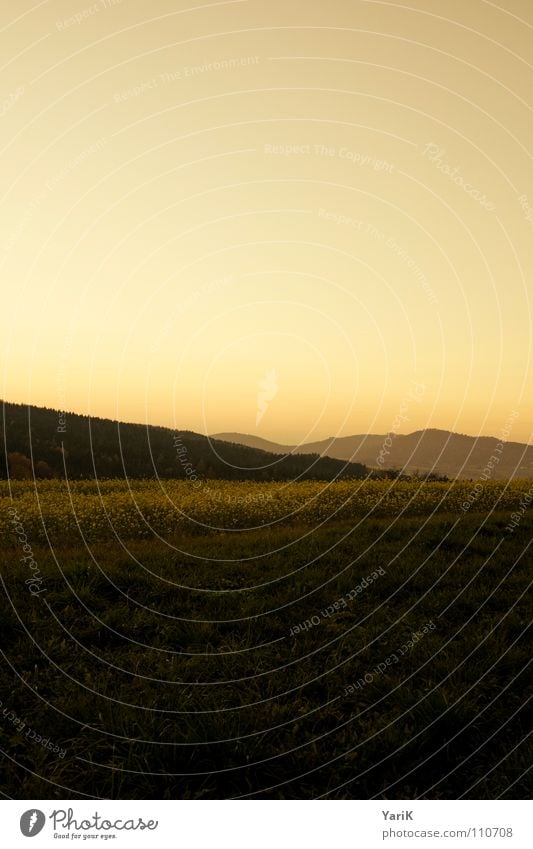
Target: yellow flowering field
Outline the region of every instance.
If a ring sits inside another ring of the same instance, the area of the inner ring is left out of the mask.
[[[243,529],[301,523],[314,526],[328,520],[391,516],[426,516],[436,512],[462,515],[467,512],[487,513],[497,511],[511,512],[532,499],[532,481],[469,482],[366,481],[275,483],[212,481],[145,480],[63,481],[59,480],[27,481],[0,482],[0,528],[4,535],[10,533],[15,510],[26,532],[44,538],[45,534],[82,534],[90,539],[103,538],[113,531],[123,538],[149,537],[155,534],[167,536],[183,528],[200,532],[211,530]]]

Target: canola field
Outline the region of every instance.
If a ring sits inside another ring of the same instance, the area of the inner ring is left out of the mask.
[[[310,482],[283,484],[138,480],[51,481],[0,483],[0,574],[3,589],[0,637],[4,671],[0,684],[0,746],[5,754],[0,793],[19,799],[203,799],[250,798],[301,799],[530,798],[533,792],[531,772],[531,558],[533,482]]]
[[[148,538],[157,535],[165,537],[184,530],[188,533],[206,533],[257,529],[300,524],[316,527],[327,521],[346,520],[363,521],[369,518],[423,516],[475,513],[508,513],[511,530],[533,501],[533,482],[528,480],[483,482],[477,481],[434,482],[414,481],[381,481],[269,483],[214,481],[124,480],[86,481],[31,481],[0,482],[0,530],[8,533],[13,523],[14,510],[28,532],[44,540],[47,535],[74,535],[91,541],[107,537],[110,532],[122,538]]]

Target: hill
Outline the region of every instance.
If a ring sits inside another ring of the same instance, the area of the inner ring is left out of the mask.
[[[368,471],[363,465],[315,455],[301,454],[284,457],[252,447],[217,440],[189,431],[177,431],[163,427],[130,423],[61,412],[47,408],[1,402],[3,425],[0,437],[0,477],[29,478],[35,477],[104,478],[202,478],[236,480],[346,479],[364,477]]]
[[[410,434],[358,435],[328,439],[298,446],[286,446],[244,434],[217,434],[213,438],[256,447],[268,446],[270,453],[291,454],[310,453],[363,464],[371,468],[387,470],[399,469],[408,474],[418,471],[424,474],[430,472],[454,478],[479,478],[484,472],[493,479],[504,479],[533,477],[533,446],[515,442],[501,443],[496,437],[474,437],[437,429],[418,430]]]
[[[286,445],[274,442],[251,434],[229,433],[219,433],[212,436],[212,438],[221,441],[249,446],[261,450],[276,454],[301,453],[297,446]],[[320,453],[320,451],[307,451],[304,453]]]

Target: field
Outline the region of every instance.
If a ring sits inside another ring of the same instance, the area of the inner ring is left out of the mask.
[[[20,799],[73,798],[530,798],[532,790],[528,737],[531,727],[531,597],[532,481],[431,483],[381,481],[274,483],[203,481],[48,481],[0,482],[1,571],[4,604],[0,624],[3,674],[0,689],[0,736],[3,755],[2,794]]]

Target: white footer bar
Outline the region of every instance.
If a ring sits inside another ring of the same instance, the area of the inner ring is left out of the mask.
[[[331,800],[303,801],[252,800],[246,801],[172,801],[150,800],[87,801],[7,800],[0,803],[1,844],[7,848],[30,845],[36,847],[70,845],[112,846],[118,849],[141,846],[162,849],[294,849],[372,849],[376,847],[432,847],[436,849],[468,847],[505,847],[509,849],[533,849],[533,803],[525,801],[335,801]]]

